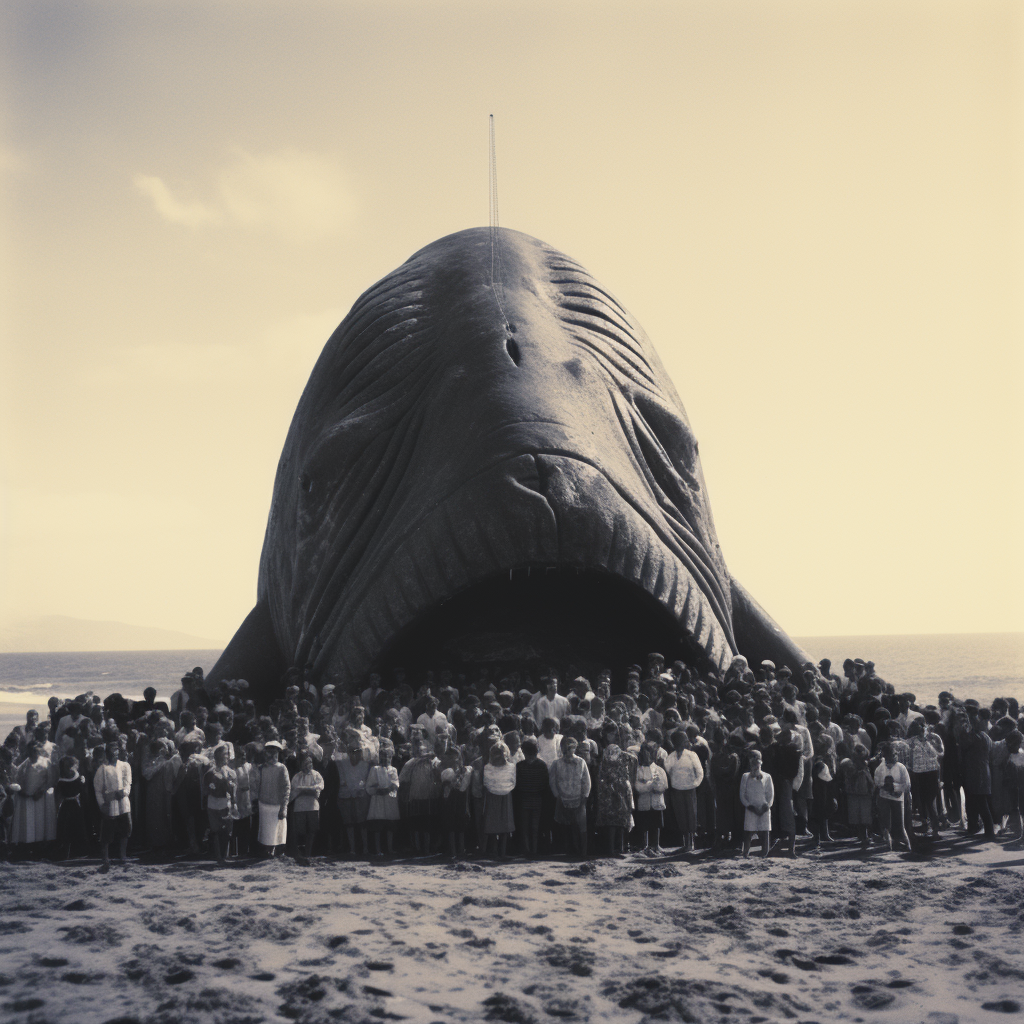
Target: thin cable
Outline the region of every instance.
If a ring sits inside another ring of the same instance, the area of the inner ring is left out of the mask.
[[[501,262],[498,205],[498,195],[494,115],[490,114],[489,119],[489,219],[491,250],[491,283],[493,292],[504,323],[508,327],[508,320],[504,312],[499,294],[501,279]],[[494,270],[496,254],[498,266],[498,276],[496,281]]]

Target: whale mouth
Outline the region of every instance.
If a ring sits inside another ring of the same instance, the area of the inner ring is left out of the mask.
[[[625,666],[656,650],[671,662],[679,660],[702,671],[713,666],[704,649],[657,599],[636,584],[602,569],[539,564],[522,566],[487,578],[430,608],[398,633],[373,662],[373,669],[385,674],[399,666],[418,675],[429,669],[468,671],[482,667],[510,670],[527,666],[535,670],[550,666],[592,675],[605,668]]]
[[[347,576],[344,602],[334,603],[325,591],[304,636],[321,675],[339,683],[394,668],[469,670],[475,665],[544,666],[592,671],[625,666],[654,651],[703,671],[725,668],[734,651],[729,599],[707,549],[680,518],[671,521],[590,462],[562,453],[529,453],[495,463],[423,511],[411,528],[361,561],[358,581]]]

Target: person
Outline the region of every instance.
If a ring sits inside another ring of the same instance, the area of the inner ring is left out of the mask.
[[[742,756],[746,742],[742,735],[727,732],[720,725],[714,732],[715,748],[709,763],[709,772],[712,778],[716,809],[715,824],[716,832],[713,849],[742,841],[744,809],[739,800],[739,785],[743,772]]]
[[[472,824],[469,809],[469,791],[472,775],[472,767],[460,764],[456,767],[444,767],[440,773],[441,790],[440,805],[441,831],[448,836],[449,856],[452,861],[465,856],[465,834]]]
[[[839,772],[842,779],[846,802],[846,817],[847,823],[859,837],[862,851],[867,851],[869,844],[868,832],[872,824],[873,810],[874,779],[869,767],[869,753],[867,747],[857,741],[853,747],[850,757],[843,759],[839,766]]]
[[[532,716],[537,724],[543,726],[544,720],[550,718],[555,720],[556,730],[562,718],[569,714],[572,708],[568,699],[557,692],[557,679],[550,676],[544,680],[544,692],[532,700]],[[542,750],[540,755],[542,759],[546,761]]]
[[[121,749],[119,742],[108,742],[103,749],[104,759],[95,772],[93,783],[97,801],[102,816],[100,839],[102,862],[100,873],[108,873],[110,869],[109,847],[112,842],[118,842],[120,864],[127,865],[127,846],[132,830],[132,822],[130,798],[132,783],[132,773],[128,762],[120,758]]]
[[[562,735],[557,732],[558,722],[552,717],[545,717],[541,723],[541,734],[537,737],[538,753],[539,757],[549,769],[551,765],[559,756],[561,748]]]
[[[49,842],[56,838],[56,810],[53,787],[56,780],[56,773],[49,759],[42,757],[40,747],[34,740],[30,740],[25,747],[25,758],[15,769],[10,791],[13,799],[13,815],[11,829],[11,844],[27,844],[36,858],[41,855],[44,843]]]
[[[173,821],[172,812],[174,788],[178,780],[176,772],[181,766],[181,759],[176,756],[173,743],[166,738],[155,738],[147,741],[139,739],[146,752],[141,765],[141,774],[146,783],[144,802],[143,826],[147,845],[153,850],[161,850],[170,844],[173,838]]]
[[[697,754],[693,751],[685,729],[675,729],[670,738],[674,748],[664,763],[669,785],[667,796],[683,845],[682,853],[692,853],[697,825],[696,791],[705,776]]]
[[[883,757],[883,762],[879,764],[875,771],[874,779],[879,798],[879,807],[883,836],[890,850],[893,850],[894,840],[903,840],[909,852],[911,844],[905,825],[904,818],[903,795],[911,789],[910,776],[906,766],[898,761],[894,744],[888,741],[882,744],[881,752]]]
[[[743,828],[744,832],[742,855],[746,859],[749,855],[753,834],[757,834],[761,844],[761,858],[767,858],[770,848],[771,807],[774,801],[774,785],[770,775],[762,771],[762,757],[760,751],[753,749],[748,756],[750,770],[743,774],[740,781],[739,794],[740,801],[744,808]]]
[[[439,701],[434,695],[426,697],[425,710],[417,719],[415,724],[423,728],[431,745],[434,743],[438,728],[446,731],[449,724],[446,715],[439,710]]]
[[[275,857],[278,848],[287,842],[287,810],[290,794],[290,779],[286,767],[278,761],[284,746],[276,740],[269,740],[264,745],[264,763],[259,772],[258,798],[259,820],[258,842],[266,849],[265,857]]]
[[[912,798],[922,823],[922,828],[926,834],[929,819],[934,837],[939,836],[939,781],[943,751],[942,739],[935,732],[927,730],[924,715],[910,720],[907,739]]]
[[[571,857],[574,853],[585,859],[587,852],[587,798],[591,789],[591,779],[587,764],[575,753],[579,745],[574,737],[568,735],[562,738],[560,746],[560,757],[546,769],[550,788],[555,798],[554,822],[566,830],[567,840],[567,852]],[[534,857],[537,849],[534,841],[533,850]],[[530,752],[535,756],[535,748]],[[537,758],[537,763],[544,764]]]
[[[787,837],[790,857],[795,858],[797,854],[795,848],[797,828],[795,797],[801,790],[804,771],[804,762],[800,740],[786,726],[779,735],[779,748],[776,755],[773,773],[773,781],[776,795],[777,829],[780,834]]]
[[[290,785],[290,802],[292,806],[292,818],[294,837],[298,840],[304,840],[304,851],[296,857],[299,863],[309,865],[312,854],[313,844],[319,829],[319,798],[324,788],[324,780],[320,773],[314,769],[312,755],[307,752],[302,755],[299,772],[292,777]],[[365,828],[364,830],[364,850],[365,848]]]
[[[597,784],[597,807],[596,824],[598,828],[606,830],[609,855],[616,856],[626,854],[626,837],[634,826],[632,812],[635,807],[632,788],[637,766],[636,757],[623,750],[617,743],[612,742],[606,746],[601,758]]]
[[[412,835],[415,853],[419,855],[429,855],[431,851],[431,828],[439,792],[437,785],[440,776],[434,773],[437,759],[428,743],[425,732],[420,727],[414,727],[410,745],[412,754],[399,773],[400,791],[400,811],[404,823]]]
[[[371,765],[363,758],[363,748],[357,733],[351,730],[348,734],[347,756],[337,753],[333,760],[340,782],[337,801],[343,826],[348,840],[350,857],[357,857],[356,832],[358,828],[364,857],[369,856],[367,826],[370,798],[366,788]]]
[[[86,781],[79,771],[79,764],[75,756],[63,756],[59,763],[59,777],[55,785],[55,796],[58,802],[56,821],[56,841],[57,859],[66,860],[85,852],[85,822],[83,806],[83,800],[86,790]]]
[[[987,839],[995,839],[994,821],[991,810],[991,758],[993,742],[986,730],[984,721],[974,701],[956,706],[954,731],[960,750],[960,767],[965,795],[966,833],[972,836],[979,831],[979,817]]]
[[[223,866],[230,846],[233,811],[236,794],[236,771],[228,765],[228,746],[223,744],[216,747],[213,754],[214,764],[207,772],[204,779],[207,814],[217,862]]]
[[[548,766],[539,758],[537,740],[528,736],[520,743],[524,759],[516,764],[516,782],[514,793],[516,819],[519,823],[519,828],[524,854],[528,857],[538,856],[539,841],[545,794],[550,787]]]
[[[516,766],[511,762],[508,749],[499,739],[490,749],[489,759],[483,768],[482,778],[484,793],[484,832],[488,848],[492,834],[496,839],[496,854],[499,859],[505,858],[508,838],[515,830],[512,795],[516,779]]]
[[[385,834],[388,857],[394,854],[394,832],[400,816],[398,797],[399,773],[391,764],[396,750],[391,739],[381,738],[379,748],[379,762],[370,769],[366,782],[366,791],[370,798],[367,814],[367,828],[373,832],[376,857],[382,857],[381,834]]]
[[[258,787],[258,769],[255,764],[259,750],[258,744],[251,741],[237,748],[238,755],[235,767],[235,796],[233,833],[236,857],[246,857],[252,852],[254,815],[253,796],[253,786]]]
[[[658,749],[656,743],[646,742],[640,746],[635,787],[637,792],[636,813],[636,827],[642,838],[642,852],[648,856],[660,856],[664,852],[660,845],[660,833],[663,826],[663,817],[666,804],[664,795],[668,788],[668,779],[666,773],[655,761]]]

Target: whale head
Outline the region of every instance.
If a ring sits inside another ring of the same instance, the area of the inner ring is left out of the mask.
[[[325,345],[296,409],[278,467],[260,566],[257,605],[210,676],[266,677],[259,689],[272,690],[283,667],[313,664],[315,677],[344,685],[357,683],[371,668],[529,661],[589,665],[623,663],[655,648],[701,669],[723,669],[737,652],[802,664],[807,658],[731,578],[719,547],[694,435],[684,408],[649,339],[630,313],[577,262],[538,240],[516,231],[480,228],[455,233],[428,245],[364,293]],[[262,673],[246,650],[259,651]]]

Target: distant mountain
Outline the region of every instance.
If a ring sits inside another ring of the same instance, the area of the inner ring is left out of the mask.
[[[122,650],[170,650],[183,649],[194,650],[221,649],[223,642],[162,628],[131,625],[119,622],[86,620],[64,616],[50,615],[0,622],[0,653],[109,651]]]

